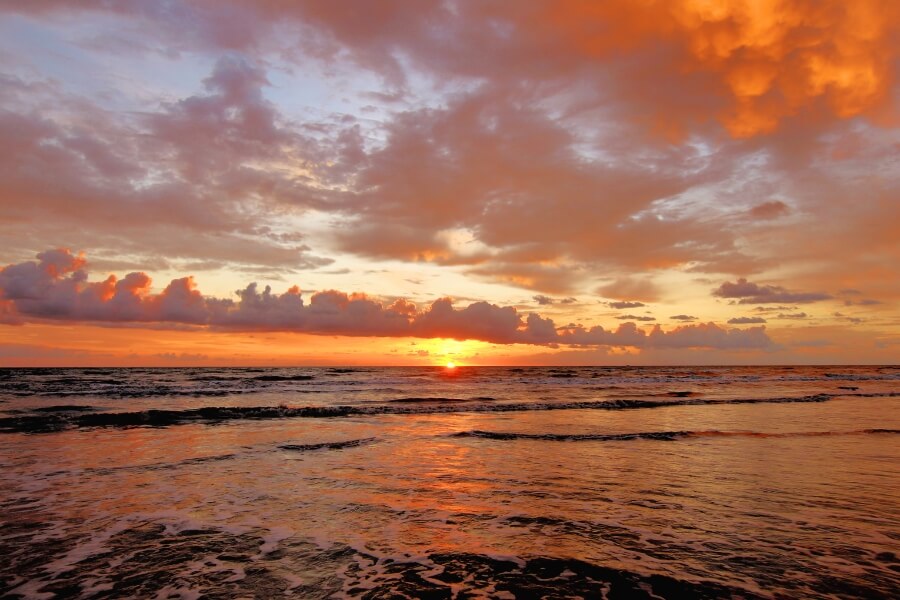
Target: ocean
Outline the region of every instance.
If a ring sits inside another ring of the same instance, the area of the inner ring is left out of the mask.
[[[0,369],[0,597],[41,598],[899,598],[900,582],[900,367],[601,367],[30,369]]]

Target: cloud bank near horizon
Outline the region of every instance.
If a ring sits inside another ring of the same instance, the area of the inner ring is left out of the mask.
[[[266,286],[261,292],[255,282],[236,292],[239,300],[206,297],[197,289],[191,276],[172,280],[160,293],[151,293],[151,278],[144,272],[132,272],[119,279],[114,274],[101,281],[89,281],[86,258],[61,248],[38,253],[37,260],[9,265],[0,270],[0,318],[9,325],[33,320],[59,322],[119,322],[153,324],[165,323],[232,331],[271,331],[348,336],[442,338],[483,341],[498,344],[514,344],[664,348],[759,349],[774,346],[763,327],[727,329],[711,322],[681,326],[665,331],[657,324],[648,333],[633,323],[624,323],[614,330],[576,325],[557,327],[552,320],[535,313],[521,314],[514,308],[479,301],[457,309],[450,298],[442,298],[423,308],[401,298],[387,305],[362,293],[348,294],[333,290],[314,292],[307,303],[296,285],[279,295]]]

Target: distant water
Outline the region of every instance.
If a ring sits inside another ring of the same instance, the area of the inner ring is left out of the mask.
[[[900,598],[900,367],[836,367],[532,368],[60,369],[0,369],[0,596],[38,598],[542,598]]]

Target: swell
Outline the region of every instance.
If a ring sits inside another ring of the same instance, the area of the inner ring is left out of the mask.
[[[238,420],[265,420],[295,418],[333,418],[353,416],[463,413],[548,411],[555,410],[622,410],[658,408],[670,406],[726,405],[743,404],[820,403],[846,394],[817,394],[807,396],[733,399],[679,398],[665,400],[643,399],[622,399],[587,401],[533,403],[458,403],[434,402],[403,404],[315,406],[296,407],[274,406],[244,407],[206,407],[178,410],[159,409],[130,412],[92,413],[80,414],[62,413],[16,416],[0,418],[0,433],[21,432],[37,433],[76,428],[105,427],[133,427],[142,426],[159,427],[193,423],[216,423]],[[857,396],[874,397],[899,396],[899,392],[888,392],[880,394],[853,394]]]
[[[148,398],[164,396],[181,397],[212,397],[265,392],[281,384],[312,381],[315,377],[308,375],[282,376],[277,375],[264,375],[255,377],[237,377],[211,376],[197,377],[181,384],[173,384],[157,382],[151,385],[129,381],[113,381],[95,382],[75,379],[54,381],[53,384],[6,386],[1,391],[8,396],[27,397],[49,397],[62,398],[92,396],[117,399],[136,398]]]
[[[25,397],[52,397],[56,398],[99,397],[118,399],[164,397],[217,397],[253,393],[266,390],[263,388],[231,388],[215,389],[181,388],[158,386],[152,388],[124,385],[120,387],[60,389],[16,390],[3,392],[10,396]]]
[[[281,449],[302,452],[321,450],[338,450],[346,448],[356,447],[374,442],[377,439],[374,437],[334,442],[327,442],[308,444],[285,444],[277,446]]]
[[[228,461],[238,457],[239,453],[228,453],[224,454],[194,457],[176,461],[163,461],[133,465],[128,465],[108,467],[96,467],[86,468],[82,471],[84,474],[99,475],[105,475],[117,472],[129,471],[134,472],[144,472],[169,470],[183,466],[188,466],[208,463]]]
[[[467,399],[463,398],[435,397],[407,397],[388,400],[389,403],[406,404],[439,403],[457,403],[477,401],[491,401],[495,400],[493,397],[481,396]]]
[[[691,438],[716,437],[744,437],[767,438],[810,437],[854,435],[879,434],[900,434],[900,430],[892,429],[864,429],[862,430],[768,433],[764,432],[744,431],[674,431],[644,432],[613,434],[568,434],[500,432],[477,430],[454,433],[451,437],[469,437],[503,441],[520,440],[533,440],[566,442],[567,441],[624,441],[641,440],[674,441]]]
[[[75,412],[87,412],[95,410],[94,407],[82,405],[52,405],[54,406],[39,407],[31,409],[35,412],[46,413]]]

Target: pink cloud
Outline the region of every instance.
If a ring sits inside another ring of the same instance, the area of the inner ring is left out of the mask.
[[[114,247],[118,254],[220,264],[227,262],[259,267],[280,266],[282,270],[318,267],[331,261],[312,254],[299,233],[277,233],[276,206],[303,210],[324,202],[305,182],[276,169],[262,168],[269,161],[298,161],[314,172],[320,162],[333,165],[340,150],[301,134],[264,95],[268,77],[255,59],[227,53],[215,63],[200,92],[139,113],[115,113],[51,85],[36,85],[14,78],[0,90],[0,237],[7,248],[28,248],[51,237],[73,244]]]
[[[61,249],[40,253],[38,260],[6,266],[0,273],[0,305],[7,320],[167,323],[209,327],[214,330],[289,331],[328,335],[397,337],[450,338],[512,344],[668,347],[763,348],[772,344],[762,328],[730,331],[712,323],[684,326],[665,332],[657,325],[648,333],[627,322],[612,332],[598,326],[588,329],[578,326],[558,329],[552,320],[533,313],[522,315],[514,308],[478,301],[457,309],[449,298],[443,298],[422,309],[402,298],[387,306],[363,294],[348,294],[332,290],[314,293],[306,304],[297,286],[277,295],[268,287],[261,291],[254,282],[238,292],[238,300],[205,297],[196,288],[192,277],[175,278],[158,295],[150,292],[150,279],[145,273],[131,273],[118,280],[114,274],[101,281],[89,282],[84,258]]]

